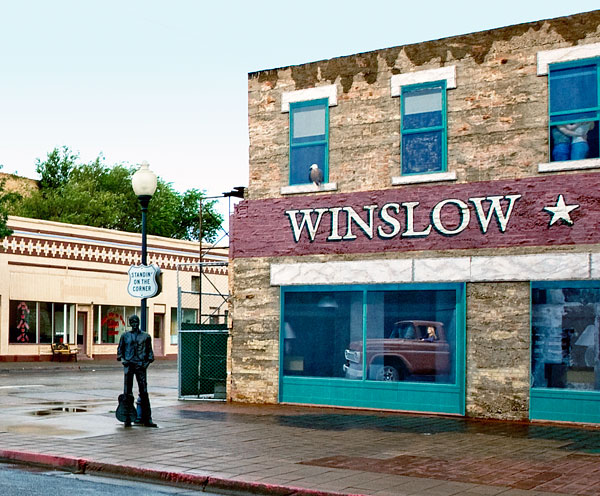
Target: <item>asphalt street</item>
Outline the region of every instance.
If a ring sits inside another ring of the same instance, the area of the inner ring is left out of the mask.
[[[74,494],[80,496],[105,496],[109,494],[113,496],[185,496],[198,495],[200,491],[142,482],[79,474],[75,474],[61,471],[38,469],[6,464],[0,466],[0,493],[4,496],[63,496],[67,494]],[[214,493],[201,492],[207,496],[218,496]]]

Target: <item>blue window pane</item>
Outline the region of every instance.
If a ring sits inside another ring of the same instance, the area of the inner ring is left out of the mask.
[[[326,109],[324,105],[309,106],[293,109],[292,122],[292,127],[293,131],[292,138],[295,143],[304,138],[311,138],[312,140],[323,139],[326,131]]]
[[[362,292],[286,292],[284,298],[284,307],[283,311],[284,321],[282,333],[283,374],[307,377],[346,377],[343,366],[346,362],[346,350],[352,342],[356,348],[362,349]]]
[[[596,64],[582,67],[552,70],[550,74],[550,112],[553,113],[580,109],[593,108],[598,106],[598,77]]]
[[[532,287],[532,360],[531,371],[534,388],[547,388],[568,389],[582,391],[600,391],[600,361],[598,355],[598,346],[599,336],[597,324],[599,316],[597,308],[600,308],[600,287],[573,287],[566,282],[554,288],[544,287]]]
[[[429,113],[424,113],[409,115],[405,115],[402,122],[402,126],[403,130],[427,128],[441,126],[443,122],[441,112],[427,112]]]
[[[408,174],[442,171],[442,131],[414,134],[410,134],[402,136],[402,174]]]
[[[292,147],[290,151],[291,155],[290,166],[290,185],[309,183],[309,179],[310,165],[317,164],[322,171],[326,174],[325,163],[325,157],[327,148],[325,144],[319,145],[312,145]]]
[[[405,91],[402,96],[403,102],[402,129],[420,129],[430,127],[441,126],[443,122],[442,113],[443,102],[441,88],[424,88],[424,89]]]

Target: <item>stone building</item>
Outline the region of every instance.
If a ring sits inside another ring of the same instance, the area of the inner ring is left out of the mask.
[[[246,199],[237,206],[232,225],[232,313],[229,399],[236,401],[311,404],[439,413],[501,419],[600,422],[600,226],[600,164],[598,144],[600,109],[600,11],[541,21],[249,74],[248,89],[250,168]],[[311,165],[317,164],[323,180],[311,181]]]
[[[129,329],[128,318],[133,314],[140,315],[140,299],[130,295],[128,289],[128,268],[141,263],[140,234],[41,220],[9,216],[8,225],[13,231],[12,235],[0,240],[0,361],[43,361],[52,359],[51,344],[74,344],[81,359],[116,358],[117,345],[121,334]],[[203,262],[224,262],[223,266],[207,267],[201,277],[197,265],[200,260],[198,243],[148,235],[148,263],[158,265],[162,274],[162,291],[156,296],[147,300],[148,314],[148,333],[152,335],[155,357],[176,358],[178,351],[178,286],[184,289],[187,297],[181,307],[181,322],[195,322],[200,318],[214,322],[223,321],[227,315],[218,307],[212,308],[199,299],[197,289],[200,277],[208,279],[212,289],[228,294],[227,250],[214,249],[203,255]]]

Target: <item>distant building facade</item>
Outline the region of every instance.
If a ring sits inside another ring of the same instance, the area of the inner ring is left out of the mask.
[[[128,267],[141,263],[140,234],[17,217],[9,217],[8,226],[14,231],[12,236],[0,240],[0,361],[51,360],[51,343],[76,343],[81,358],[116,358],[116,348],[121,334],[129,330],[128,319],[132,314],[140,315],[140,300],[128,295]],[[159,265],[162,273],[162,293],[148,300],[148,331],[153,337],[154,352],[158,357],[175,358],[178,351],[177,337],[178,284],[192,291],[198,279],[199,245],[195,242],[148,236],[148,263]],[[213,284],[226,294],[228,283],[227,266],[206,268],[205,272]],[[199,316],[200,301],[196,295],[191,308],[182,308],[182,320],[196,320]],[[203,255],[204,262],[227,262],[227,252],[217,250]]]
[[[600,422],[600,162],[598,144],[600,117],[600,11],[586,13],[249,74],[250,178],[245,200],[238,205],[232,223],[232,313],[229,399],[238,401],[327,405],[439,413],[501,419]],[[313,163],[324,175],[318,185],[308,178]]]

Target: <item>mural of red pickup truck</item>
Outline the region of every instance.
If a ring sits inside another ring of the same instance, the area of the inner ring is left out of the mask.
[[[420,380],[450,374],[450,347],[447,341],[443,322],[419,320],[406,320],[396,322],[388,338],[368,338],[366,344],[366,361],[367,379],[381,381],[400,381],[412,378]],[[345,353],[346,362],[343,367],[346,378],[351,379],[362,379],[363,373],[363,346],[362,341],[351,342]]]

